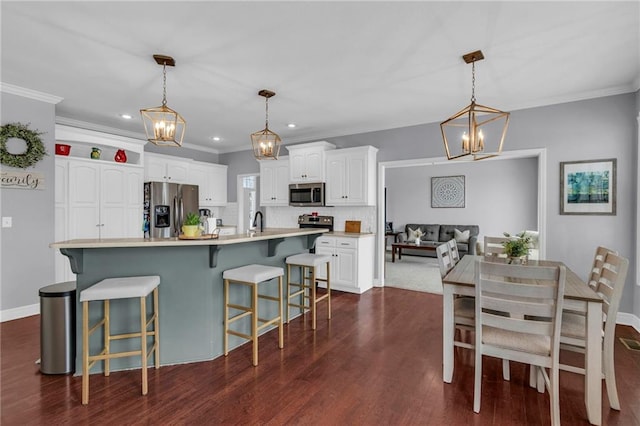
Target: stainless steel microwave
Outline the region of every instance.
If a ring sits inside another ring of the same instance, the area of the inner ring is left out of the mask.
[[[309,206],[325,206],[325,183],[302,183],[300,184],[289,184],[289,205],[292,206],[304,207]]]

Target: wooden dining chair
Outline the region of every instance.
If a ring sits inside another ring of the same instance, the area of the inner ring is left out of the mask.
[[[454,300],[454,327],[460,331],[473,331],[475,326],[475,305],[473,297],[456,297]],[[442,279],[446,276],[454,266],[452,261],[451,254],[448,243],[444,243],[436,246],[436,251]],[[470,349],[474,347],[472,343],[468,343],[454,337],[454,346],[462,347]]]
[[[597,286],[599,279],[601,270],[605,260],[606,254],[610,252],[615,254],[619,254],[615,251],[605,247],[599,246],[596,250],[592,266],[589,272],[588,285],[595,290]]]
[[[475,322],[475,352],[474,412],[479,413],[481,405],[482,359],[484,355],[525,363],[537,367],[538,375],[543,379],[550,396],[550,409],[552,425],[560,425],[559,400],[559,362],[560,328],[566,273],[566,269],[563,265],[548,267],[504,264],[487,259],[477,258],[475,268],[476,301]],[[506,312],[509,316],[497,315],[494,311]]]
[[[610,407],[616,410],[620,410],[620,405],[617,390],[615,374],[614,347],[616,320],[620,301],[628,270],[629,260],[609,250],[601,261],[595,287],[595,291],[602,297],[603,301],[602,307],[603,311],[603,377],[605,381]],[[560,342],[560,349],[585,353],[586,341],[586,317],[582,314],[564,311],[562,318],[562,322]],[[571,365],[561,364],[559,369],[585,375],[585,369]]]
[[[511,239],[507,237],[496,237],[484,236],[484,256],[491,257],[507,257],[504,253],[504,248],[503,243]]]
[[[449,249],[450,255],[453,265],[457,264],[459,262],[460,258],[459,249],[458,251],[457,243],[455,239],[452,239],[447,242]]]

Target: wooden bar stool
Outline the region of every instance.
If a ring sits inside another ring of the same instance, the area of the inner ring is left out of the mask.
[[[147,359],[153,352],[155,356],[154,364],[156,369],[160,367],[159,348],[159,320],[158,287],[160,280],[160,276],[137,276],[105,279],[79,293],[83,311],[82,318],[83,350],[82,405],[88,404],[89,398],[89,379],[90,369],[97,361],[104,360],[104,376],[110,376],[110,359],[140,355],[141,359],[142,381],[142,394],[146,395],[148,391],[147,374]],[[139,298],[140,304],[140,332],[111,335],[110,330],[110,300],[125,298]],[[112,353],[110,349],[111,340],[127,339],[140,338],[141,350]],[[101,327],[104,327],[104,347],[98,355],[89,355],[89,337]],[[89,329],[89,305],[90,301],[104,301],[104,317]],[[153,315],[147,320],[146,297],[153,291]],[[147,336],[153,336],[153,345],[149,350],[147,340]],[[153,331],[147,331],[151,323],[153,323]]]
[[[284,345],[282,313],[282,277],[284,273],[283,268],[253,264],[223,271],[225,304],[224,335],[224,355],[228,356],[228,335],[230,334],[253,341],[253,366],[258,366],[258,334],[261,329],[277,323],[279,331],[279,348],[283,349]],[[251,290],[251,306],[246,306],[230,303],[229,290],[230,284],[236,284],[249,286]],[[263,299],[278,302],[278,315],[270,319],[259,318],[259,299]],[[269,281],[278,277],[278,297],[258,293],[258,285]],[[247,316],[251,317],[251,335],[230,329],[230,324]],[[230,309],[244,311],[230,318]]]
[[[331,255],[303,253],[287,257],[286,259],[287,267],[287,324],[289,320],[290,307],[299,307],[301,315],[307,310],[311,310],[312,316],[312,329],[316,330],[317,307],[317,303],[323,300],[327,299],[327,305],[328,319],[331,319],[331,298],[330,273],[330,267]],[[292,282],[291,277],[291,267],[300,267],[300,282]],[[326,293],[318,298],[317,291],[317,282],[325,282],[327,287]],[[326,278],[319,278],[317,267],[326,263]],[[290,300],[300,296],[300,303],[295,303]],[[297,289],[292,294],[291,290],[292,286]]]

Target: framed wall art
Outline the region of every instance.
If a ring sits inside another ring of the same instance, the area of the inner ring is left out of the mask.
[[[560,162],[560,214],[565,215],[616,215],[616,159],[603,159],[601,160],[593,160],[564,162]]]
[[[453,176],[431,177],[431,208],[465,208],[465,175],[460,175],[458,176]]]

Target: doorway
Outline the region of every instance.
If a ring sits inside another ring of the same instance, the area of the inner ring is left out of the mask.
[[[237,176],[237,190],[238,212],[238,226],[237,233],[240,234],[245,232],[251,228],[254,216],[258,209],[259,191],[259,174],[241,174]]]

